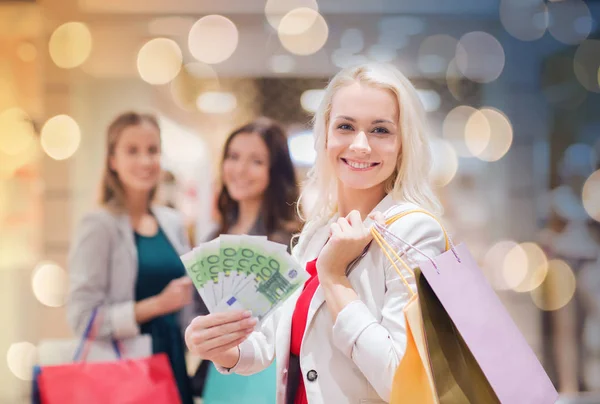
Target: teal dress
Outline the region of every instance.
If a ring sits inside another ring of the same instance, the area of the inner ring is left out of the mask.
[[[158,233],[150,237],[143,236],[135,233],[135,238],[138,254],[138,274],[135,289],[136,302],[157,295],[168,285],[170,281],[185,275],[185,269],[176,251],[160,228]],[[185,358],[185,345],[177,313],[171,313],[153,319],[141,325],[141,334],[150,334],[152,338],[153,353],[166,353],[169,358],[179,390],[183,404],[193,404],[193,400],[190,380],[187,373]]]

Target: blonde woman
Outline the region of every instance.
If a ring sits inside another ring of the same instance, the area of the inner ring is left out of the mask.
[[[439,214],[439,204],[429,185],[428,178],[430,160],[428,140],[424,128],[424,111],[412,84],[393,66],[378,64],[367,64],[342,70],[330,82],[314,121],[317,160],[309,176],[308,185],[318,191],[317,204],[311,213],[293,254],[311,275],[304,288],[287,301],[254,332],[255,321],[248,312],[229,312],[196,317],[186,331],[186,341],[190,350],[215,363],[221,372],[247,375],[262,371],[277,357],[277,403],[337,403],[381,403],[389,401],[394,373],[406,350],[406,327],[402,311],[409,299],[409,292],[380,249],[374,243],[363,253],[371,240],[368,217],[382,222],[385,216],[420,207]],[[435,256],[444,251],[445,241],[442,230],[435,220],[424,214],[412,214],[394,223],[390,230],[428,255]],[[413,263],[420,258],[411,248],[407,258]],[[416,293],[415,280],[406,271],[404,275]],[[357,257],[361,257],[349,274],[346,269]]]
[[[68,319],[77,334],[82,335],[93,311],[97,309],[101,322],[98,336],[120,340],[141,334],[151,334],[154,353],[163,352],[169,356],[183,404],[193,404],[191,388],[185,365],[185,346],[181,324],[187,316],[180,316],[182,309],[187,308],[191,315],[192,287],[179,256],[187,251],[189,247],[182,220],[173,209],[151,205],[161,176],[160,158],[161,152],[160,128],[154,116],[130,112],[118,116],[108,128],[105,167],[101,187],[101,208],[83,217],[72,245],[69,259],[70,289],[68,308]]]

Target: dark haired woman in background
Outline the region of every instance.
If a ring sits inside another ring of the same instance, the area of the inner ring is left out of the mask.
[[[143,334],[151,334],[153,353],[163,352],[168,355],[179,389],[183,404],[193,404],[191,384],[187,373],[182,325],[186,326],[192,311],[192,284],[178,256],[190,250],[182,219],[174,209],[153,205],[161,173],[161,141],[159,124],[154,116],[129,112],[117,117],[108,128],[105,164],[101,187],[100,208],[86,215],[81,222],[71,248],[69,260],[70,290],[67,309],[69,322],[78,335],[82,335],[93,311],[97,309],[100,320],[98,336],[120,340]],[[189,309],[180,317],[184,308]]]
[[[282,127],[274,121],[263,117],[255,120],[235,130],[226,140],[220,172],[222,180],[222,184],[217,203],[221,222],[218,232],[211,239],[221,234],[243,234],[267,236],[271,240],[289,246],[294,233],[299,232],[299,222],[296,214],[295,203],[298,198],[298,188],[294,169],[289,153],[286,134]],[[261,373],[250,377],[234,376],[224,376],[209,368],[209,361],[203,361],[196,375],[195,382],[200,391],[207,373],[206,386],[204,390],[204,404],[210,404],[213,398],[215,402],[221,399],[238,404],[262,402],[266,403],[275,402],[275,369],[273,365]],[[207,314],[205,306],[200,302],[200,314]]]

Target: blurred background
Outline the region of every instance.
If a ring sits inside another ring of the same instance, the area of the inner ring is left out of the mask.
[[[341,68],[371,60],[393,63],[412,80],[428,113],[435,161],[433,176],[446,210],[445,220],[457,242],[466,242],[556,385],[566,398],[580,396],[598,404],[600,388],[600,0],[466,0],[25,0],[0,2],[0,403],[28,402],[32,366],[36,361],[36,346],[41,339],[71,337],[63,309],[67,290],[66,256],[76,223],[95,204],[103,161],[106,128],[111,119],[125,110],[152,112],[159,116],[163,133],[164,183],[159,199],[185,213],[191,237],[199,241],[214,229],[212,218],[222,144],[230,131],[261,114],[284,122],[289,132],[289,147],[301,179],[314,160],[310,120],[329,78]]]

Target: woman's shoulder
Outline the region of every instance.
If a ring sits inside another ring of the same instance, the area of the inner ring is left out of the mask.
[[[101,206],[89,211],[83,215],[80,221],[80,226],[97,226],[108,227],[113,225],[117,220],[117,214],[106,207]]]
[[[425,240],[430,240],[441,247],[445,246],[446,236],[441,220],[437,216],[430,212],[413,203],[407,202],[394,203],[384,214],[386,221],[396,219],[386,227],[394,235],[410,243],[419,243]]]

